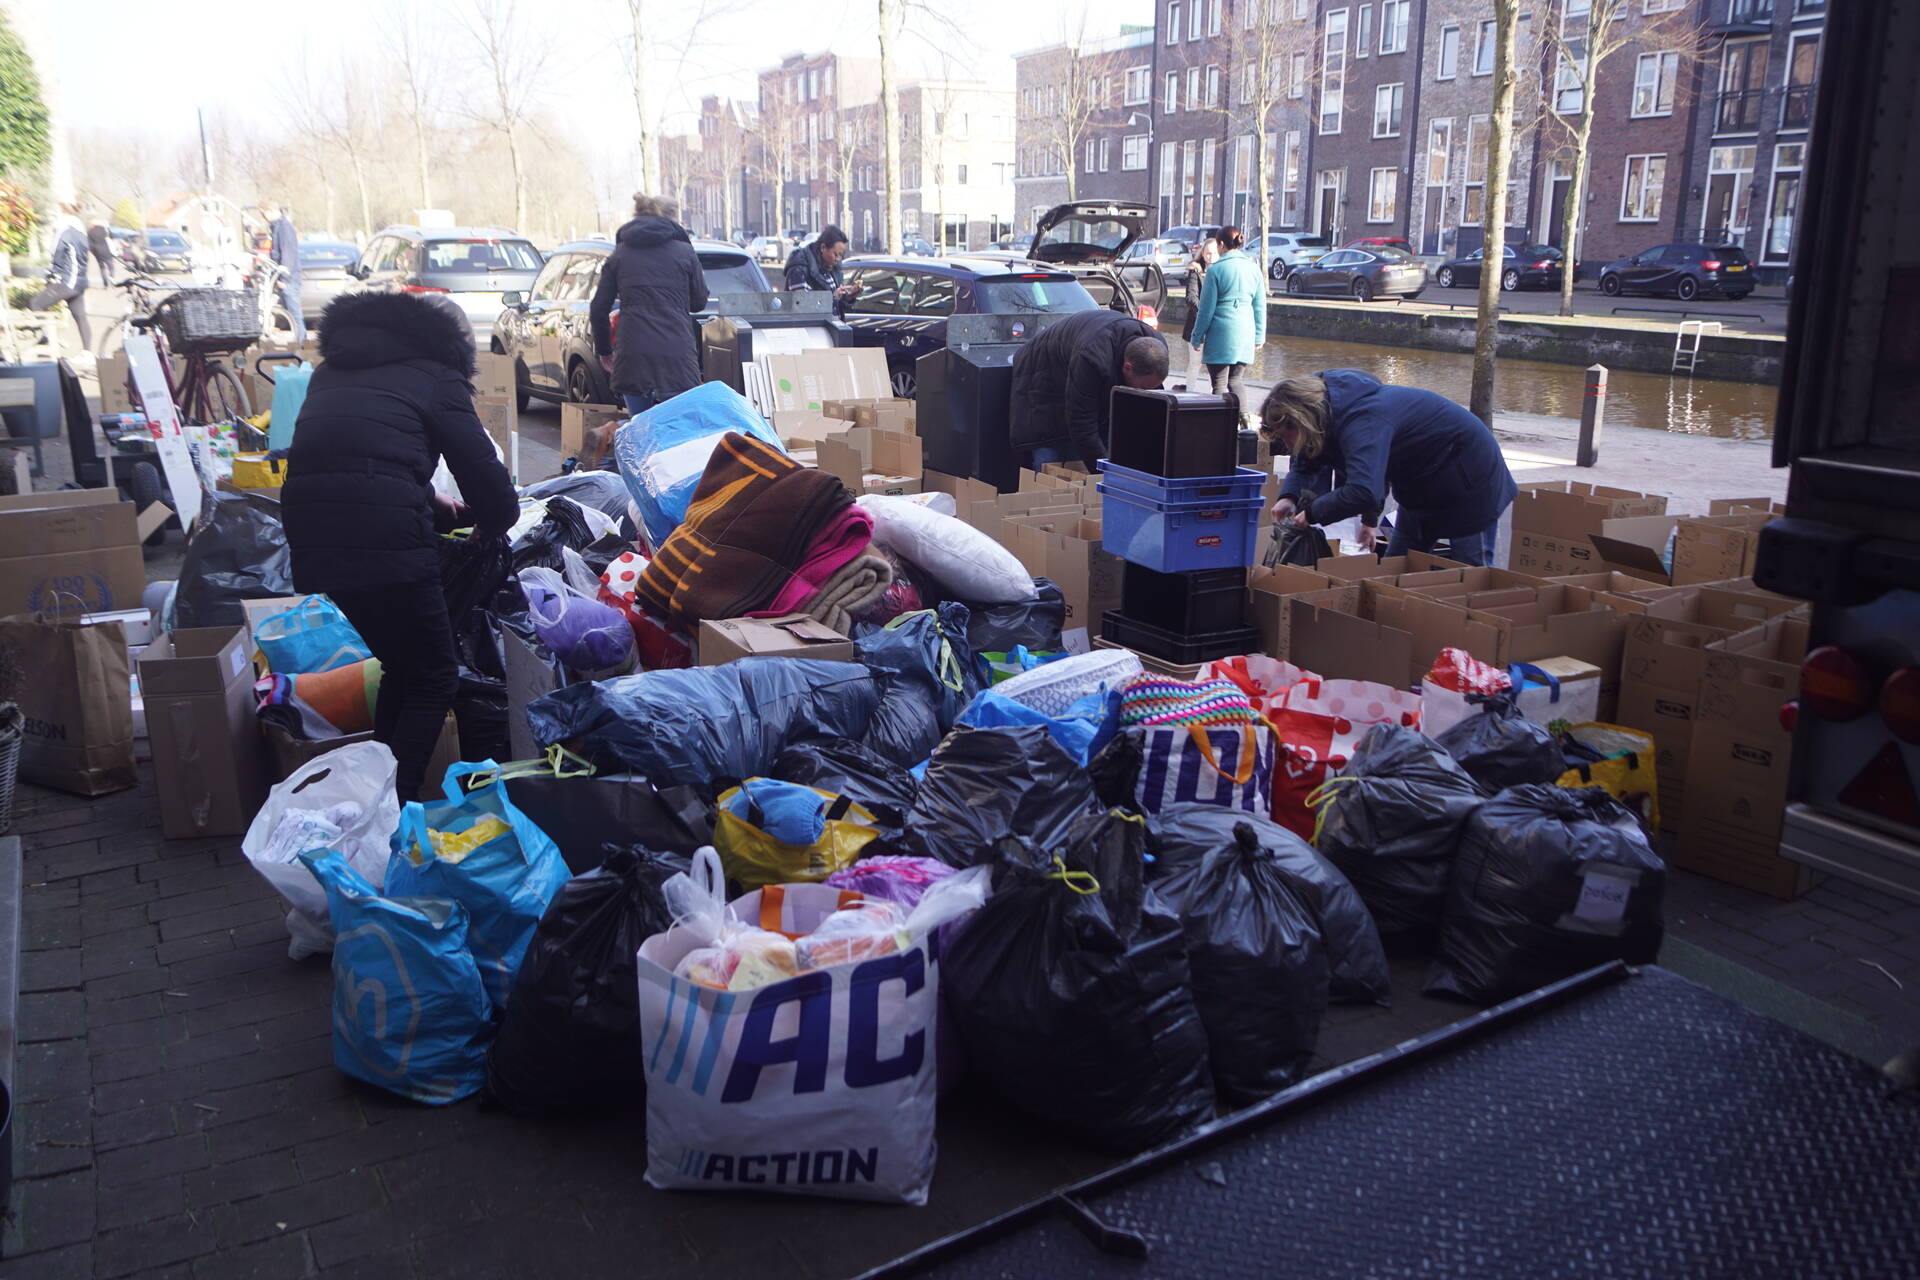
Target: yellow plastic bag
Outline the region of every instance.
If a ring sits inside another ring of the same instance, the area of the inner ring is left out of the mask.
[[[713,842],[728,877],[750,890],[771,884],[817,882],[855,862],[866,845],[878,836],[878,820],[872,812],[848,798],[813,788],[826,801],[823,830],[811,845],[788,844],[763,831],[756,820],[757,808],[742,787],[735,787],[718,797]]]
[[[1660,830],[1655,764],[1655,741],[1650,733],[1598,721],[1574,725],[1567,736],[1605,758],[1597,762],[1582,764],[1566,771],[1556,780],[1558,785],[1569,787],[1600,786],[1638,816],[1649,832]]]
[[[283,485],[286,477],[286,459],[270,459],[266,453],[252,454],[235,454],[233,461],[232,482],[236,487],[246,489],[277,488]]]

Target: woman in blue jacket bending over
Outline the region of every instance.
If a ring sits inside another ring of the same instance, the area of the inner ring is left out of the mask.
[[[1261,270],[1244,251],[1245,236],[1237,226],[1223,226],[1215,236],[1224,252],[1206,272],[1191,333],[1191,343],[1202,351],[1215,394],[1232,394],[1246,413],[1241,380],[1265,339],[1267,294]]]
[[[1339,368],[1276,383],[1263,405],[1261,435],[1294,460],[1274,510],[1276,520],[1292,519],[1296,525],[1327,525],[1356,515],[1362,519],[1361,547],[1371,550],[1382,507],[1390,492],[1398,504],[1388,555],[1431,550],[1444,539],[1454,560],[1485,566],[1493,557],[1498,519],[1514,498],[1517,489],[1493,433],[1466,409],[1436,393],[1418,388],[1387,385],[1360,371]]]

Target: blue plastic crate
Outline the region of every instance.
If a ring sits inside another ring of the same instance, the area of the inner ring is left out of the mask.
[[[1157,503],[1099,484],[1099,490],[1105,497],[1102,517],[1104,550],[1136,564],[1162,572],[1183,572],[1251,565],[1255,558],[1262,498],[1244,502]]]
[[[1155,503],[1222,502],[1240,502],[1260,499],[1266,478],[1256,468],[1238,467],[1233,474],[1185,478],[1169,478],[1117,465],[1110,460],[1101,460],[1100,465],[1112,492]]]

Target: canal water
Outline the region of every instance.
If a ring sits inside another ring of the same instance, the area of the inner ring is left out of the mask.
[[[1604,427],[1626,427],[1747,440],[1768,440],[1772,435],[1778,388],[1772,386],[1611,370]],[[1353,368],[1368,372],[1386,382],[1426,387],[1465,405],[1470,398],[1472,358],[1463,354],[1276,335],[1265,344],[1248,377],[1263,382],[1331,368]],[[1497,410],[1578,419],[1584,394],[1585,369],[1574,366],[1502,358],[1497,362],[1496,403]],[[1189,348],[1179,340],[1176,327],[1168,329],[1174,371],[1182,371]]]

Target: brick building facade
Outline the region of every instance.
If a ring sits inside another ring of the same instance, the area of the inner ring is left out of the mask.
[[[1138,25],[1102,40],[1053,45],[1015,55],[1016,149],[1014,197],[1016,231],[1027,235],[1040,215],[1069,198],[1068,169],[1072,170],[1073,197],[1146,201],[1152,120],[1152,30]]]

